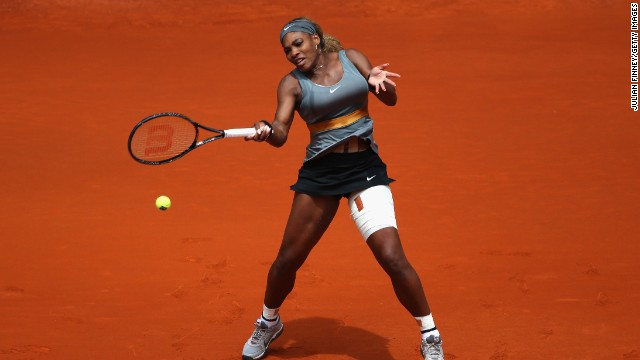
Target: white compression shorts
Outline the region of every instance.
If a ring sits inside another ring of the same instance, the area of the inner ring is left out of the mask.
[[[379,185],[357,192],[352,193],[348,199],[351,215],[357,227],[365,241],[375,232],[381,229],[389,227],[393,227],[397,229],[393,199],[390,187],[387,185]]]

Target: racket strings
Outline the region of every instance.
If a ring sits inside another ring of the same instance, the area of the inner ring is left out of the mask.
[[[144,123],[137,128],[130,141],[130,148],[132,155],[141,160],[148,161],[162,161],[170,159],[182,154],[190,149],[194,143],[197,137],[197,128],[190,122],[182,118],[175,116],[164,116],[155,118]]]

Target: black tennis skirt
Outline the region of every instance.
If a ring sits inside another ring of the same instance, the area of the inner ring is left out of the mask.
[[[350,193],[379,185],[388,185],[395,180],[388,177],[386,166],[377,153],[369,149],[365,151],[350,153],[331,153],[305,162],[300,169],[297,182],[289,188],[294,191],[311,195],[325,195],[343,197],[348,197]]]

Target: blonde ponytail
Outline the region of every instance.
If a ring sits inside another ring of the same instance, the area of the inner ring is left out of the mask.
[[[343,47],[339,40],[332,36],[327,34],[323,35],[323,41],[324,45],[322,47],[322,51],[326,53],[337,52],[344,49],[343,48]]]

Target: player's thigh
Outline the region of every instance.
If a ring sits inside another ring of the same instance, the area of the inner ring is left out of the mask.
[[[339,206],[339,198],[332,196],[313,196],[301,193],[295,193],[291,210],[285,230],[281,247],[280,253],[290,256],[306,256],[319,240],[330,224],[334,217]]]
[[[397,228],[393,198],[391,190],[388,185],[379,185],[349,194],[348,202],[354,222],[365,241],[373,234],[379,230],[390,227]]]

